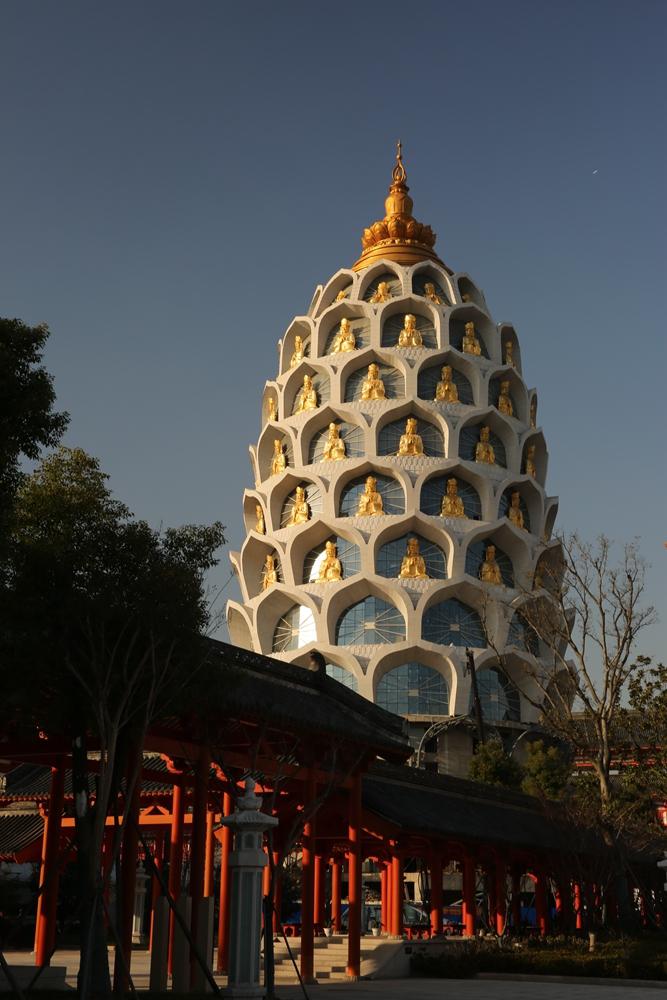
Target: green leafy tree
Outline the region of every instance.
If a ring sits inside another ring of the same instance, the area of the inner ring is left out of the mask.
[[[207,656],[205,636],[211,620],[204,587],[204,574],[216,563],[216,551],[224,541],[223,525],[189,526],[160,532],[132,518],[126,506],[113,497],[98,461],[81,450],[61,448],[45,460],[19,487],[11,536],[8,582],[0,603],[0,661],[4,691],[8,693],[1,709],[4,725],[15,732],[43,730],[53,739],[66,739],[72,747],[78,865],[82,919],[80,991],[84,997],[109,993],[109,974],[103,918],[102,849],[106,815],[118,809],[121,788],[126,802],[138,777],[140,749],[149,723],[169,713],[187,713]],[[89,772],[89,750],[99,751],[100,759],[94,778]]]
[[[523,764],[523,770],[522,789],[528,794],[542,798],[551,799],[558,799],[562,796],[572,772],[572,765],[571,756],[558,746],[546,746],[542,740],[537,740],[526,744],[526,754]]]
[[[469,770],[469,776],[472,780],[491,785],[514,789],[518,789],[521,784],[523,772],[521,766],[508,754],[500,740],[492,737],[485,742],[479,744],[471,760]]]

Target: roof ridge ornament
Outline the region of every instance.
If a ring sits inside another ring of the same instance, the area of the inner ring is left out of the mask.
[[[424,260],[432,260],[444,267],[434,250],[436,236],[431,227],[417,221],[412,214],[413,202],[408,193],[407,175],[403,160],[402,144],[400,139],[397,143],[396,160],[392,170],[392,181],[385,203],[385,217],[364,230],[362,237],[362,254],[352,267],[359,272],[382,258],[408,265]]]

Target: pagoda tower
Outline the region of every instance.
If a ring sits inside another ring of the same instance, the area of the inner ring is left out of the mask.
[[[322,654],[331,675],[387,709],[407,717],[415,743],[437,720],[471,715],[471,684],[465,649],[472,650],[484,719],[510,734],[538,718],[536,673],[547,677],[550,662],[520,618],[519,606],[545,566],[557,560],[558,545],[550,540],[558,501],[546,495],[547,449],[537,418],[537,394],[523,382],[520,340],[511,324],[494,322],[482,292],[466,273],[455,273],[436,255],[434,231],[415,219],[399,144],[384,216],[364,230],[360,259],[317,288],[307,315],[295,317],[279,343],[278,372],[263,388],[260,439],[249,449],[255,485],[244,493],[245,542],[233,559],[243,600],[227,602],[229,637],[236,645],[307,667],[313,650]],[[472,727],[452,725],[431,750],[443,769],[465,772],[472,745]]]

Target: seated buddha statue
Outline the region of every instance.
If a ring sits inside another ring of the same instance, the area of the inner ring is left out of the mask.
[[[344,442],[340,435],[339,429],[336,424],[332,422],[329,425],[327,436],[323,451],[323,460],[340,460],[346,458],[346,447]]]
[[[379,374],[379,366],[373,363],[369,365],[367,376],[362,383],[361,390],[361,400],[384,400],[386,396],[384,383]]]
[[[424,288],[424,296],[428,299],[435,304],[440,305],[442,304],[442,300],[438,295],[436,291],[434,283],[430,282],[426,282]]]
[[[304,487],[297,486],[291,513],[288,524],[290,526],[298,525],[308,522],[310,515],[310,508],[306,499]]]
[[[273,446],[273,453],[271,467],[271,475],[276,475],[284,472],[287,465],[287,458],[283,450],[283,446],[280,439],[274,439]]]
[[[517,491],[512,491],[510,505],[507,512],[507,517],[517,528],[524,529],[524,517],[520,505],[520,493]]]
[[[377,290],[373,294],[370,299],[370,304],[380,304],[388,301],[392,298],[390,287],[388,282],[383,281],[378,284]]]
[[[359,497],[357,511],[357,516],[371,516],[383,514],[383,502],[382,495],[377,490],[377,482],[376,478],[372,476],[368,476],[365,481],[364,490]]]
[[[263,510],[262,506],[258,503],[255,508],[256,512],[256,520],[255,531],[260,534],[265,534],[265,522]]]
[[[422,347],[423,343],[422,336],[416,325],[416,317],[412,314],[406,314],[404,317],[404,325],[399,335],[398,346],[402,348],[417,347]]]
[[[480,428],[480,439],[476,446],[475,453],[475,461],[478,463],[495,464],[495,452],[493,446],[490,442],[490,429],[487,425]]]
[[[348,296],[349,290],[348,288],[344,288],[338,292],[334,301],[337,302],[343,301]]]
[[[463,353],[473,354],[471,355],[481,356],[481,345],[476,335],[474,322],[470,321],[465,323],[465,331],[462,342],[462,349]]]
[[[277,569],[275,563],[275,556],[269,553],[266,557],[262,573],[262,590],[265,591],[274,584],[277,583]]]
[[[537,396],[533,395],[531,399],[530,406],[530,424],[531,428],[535,428],[537,419],[537,407],[538,403]]]
[[[463,293],[462,296],[462,301],[463,303],[467,303],[471,302],[471,295],[468,293]]]
[[[441,370],[441,380],[437,383],[435,391],[435,401],[439,401],[451,403],[457,403],[459,400],[457,386],[452,377],[452,368],[448,365],[444,365]]]
[[[480,567],[479,576],[482,581],[488,583],[498,585],[502,585],[503,582],[500,568],[496,560],[496,549],[494,545],[488,545],[486,548],[485,558]]]
[[[500,384],[500,391],[497,405],[497,409],[502,413],[509,416],[513,416],[513,405],[510,393],[510,380],[503,380]]]
[[[275,422],[277,419],[277,406],[275,398],[276,397],[270,396],[268,402],[267,418],[269,422]]]
[[[295,413],[300,413],[316,409],[318,406],[318,400],[317,393],[313,385],[312,376],[305,374],[303,380],[303,385],[299,397]]]
[[[319,568],[318,578],[318,582],[336,582],[342,580],[342,568],[341,563],[337,556],[337,548],[335,543],[329,540],[325,544],[325,557]]]
[[[290,368],[294,368],[304,359],[305,353],[302,337],[296,334],[294,342],[294,350],[291,357],[290,364]]]
[[[339,330],[334,339],[332,346],[331,353],[342,353],[354,351],[356,348],[356,342],[355,335],[348,319],[342,318]]]
[[[504,345],[504,364],[509,366],[516,367],[515,361],[513,357],[513,343],[511,340],[507,340]]]
[[[466,517],[464,506],[462,498],[458,494],[458,485],[456,477],[452,477],[447,480],[446,492],[442,499],[441,512],[441,516],[448,517],[462,518]]]
[[[535,462],[536,445],[532,444],[527,447],[525,457],[525,464],[524,473],[536,478],[537,473]]]
[[[399,577],[403,579],[427,578],[428,575],[426,571],[425,560],[420,554],[419,547],[419,542],[417,538],[410,538],[407,542],[406,553],[402,560]]]
[[[424,454],[423,442],[421,437],[417,432],[417,420],[414,418],[408,418],[406,422],[405,432],[400,439],[397,456],[420,456]]]

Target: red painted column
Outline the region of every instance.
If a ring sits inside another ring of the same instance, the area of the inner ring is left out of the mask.
[[[127,811],[122,839],[120,875],[121,903],[118,933],[127,971],[126,972],[117,946],[114,964],[114,992],[124,994],[128,988],[127,972],[131,973],[132,937],[139,835],[140,790],[141,786],[140,771],[138,769],[130,801],[126,799],[124,807]],[[131,753],[127,776],[129,781],[136,766],[136,757]]]
[[[360,975],[362,888],[362,847],[361,843],[362,785],[361,773],[357,773],[352,779],[349,797],[348,840],[348,954],[346,973],[349,978],[357,980]]]
[[[502,860],[497,859],[494,870],[495,882],[494,902],[495,906],[495,911],[494,916],[496,932],[499,936],[503,934],[505,927],[506,905],[506,876],[505,865]]]
[[[430,871],[431,891],[431,909],[430,916],[431,936],[438,936],[442,934],[442,911],[443,903],[442,880],[442,859],[438,851],[434,850],[431,857]]]
[[[476,865],[475,860],[469,853],[463,856],[462,865],[462,912],[463,932],[465,936],[474,937],[476,926]]]
[[[513,930],[516,935],[521,931],[521,900],[520,896],[521,880],[521,874],[516,868],[512,868],[512,896],[511,909]]]
[[[394,937],[402,937],[403,933],[403,881],[402,862],[398,854],[394,854],[391,865],[391,903],[390,926],[390,935]]]
[[[389,882],[388,875],[388,866],[383,861],[381,869],[381,930],[386,933],[388,929],[388,886]]]
[[[322,854],[316,854],[314,857],[314,862],[313,917],[314,926],[317,932],[321,932],[324,922],[324,900],[325,884],[324,861]]]
[[[331,917],[333,925],[333,930],[336,935],[342,933],[341,912],[341,863],[338,859],[334,859],[331,866]]]
[[[206,824],[205,868],[204,873],[204,887],[203,891],[204,897],[211,897],[214,893],[214,868],[215,846],[214,828],[215,816],[215,811],[211,809],[207,811]]]
[[[159,880],[154,873],[151,882],[151,906],[150,921],[149,952],[152,951],[154,920],[155,909],[157,901],[161,894],[161,886]],[[154,862],[159,872],[163,872],[164,864],[165,846],[166,836],[164,831],[157,833],[155,839]]]
[[[231,891],[231,882],[229,874],[229,858],[232,834],[229,827],[223,827],[220,834],[221,846],[221,864],[219,896],[217,971],[222,972],[227,970],[228,966],[229,940],[229,915]],[[229,793],[225,793],[223,799],[223,814],[226,818],[231,815],[233,810],[232,797]]]
[[[169,854],[168,892],[173,902],[177,903],[181,893],[185,799],[183,784],[183,775],[176,776],[172,794],[172,811],[170,835]],[[170,923],[168,965],[169,972],[172,972],[173,949],[175,928],[175,920],[173,912],[170,907]]]
[[[304,824],[302,838],[302,881],[301,934],[301,977],[307,984],[314,981],[314,909],[313,905],[314,871],[315,820],[312,816]],[[317,789],[314,772],[309,768],[307,777],[304,801],[304,807],[307,811],[312,807],[312,803],[316,799]]]
[[[573,887],[575,918],[575,927],[577,931],[582,931],[584,922],[583,919],[583,908],[582,910],[583,895],[581,889],[581,885],[579,882],[575,882]]]
[[[548,906],[546,876],[542,870],[538,870],[535,874],[535,900],[536,916],[538,933],[542,936],[546,936],[548,932]]]
[[[35,964],[40,966],[49,962],[55,943],[59,876],[58,871],[58,858],[64,795],[64,783],[65,771],[63,763],[51,768],[51,786],[48,813],[45,817],[43,835],[39,884],[41,892],[38,898],[35,934]]]

